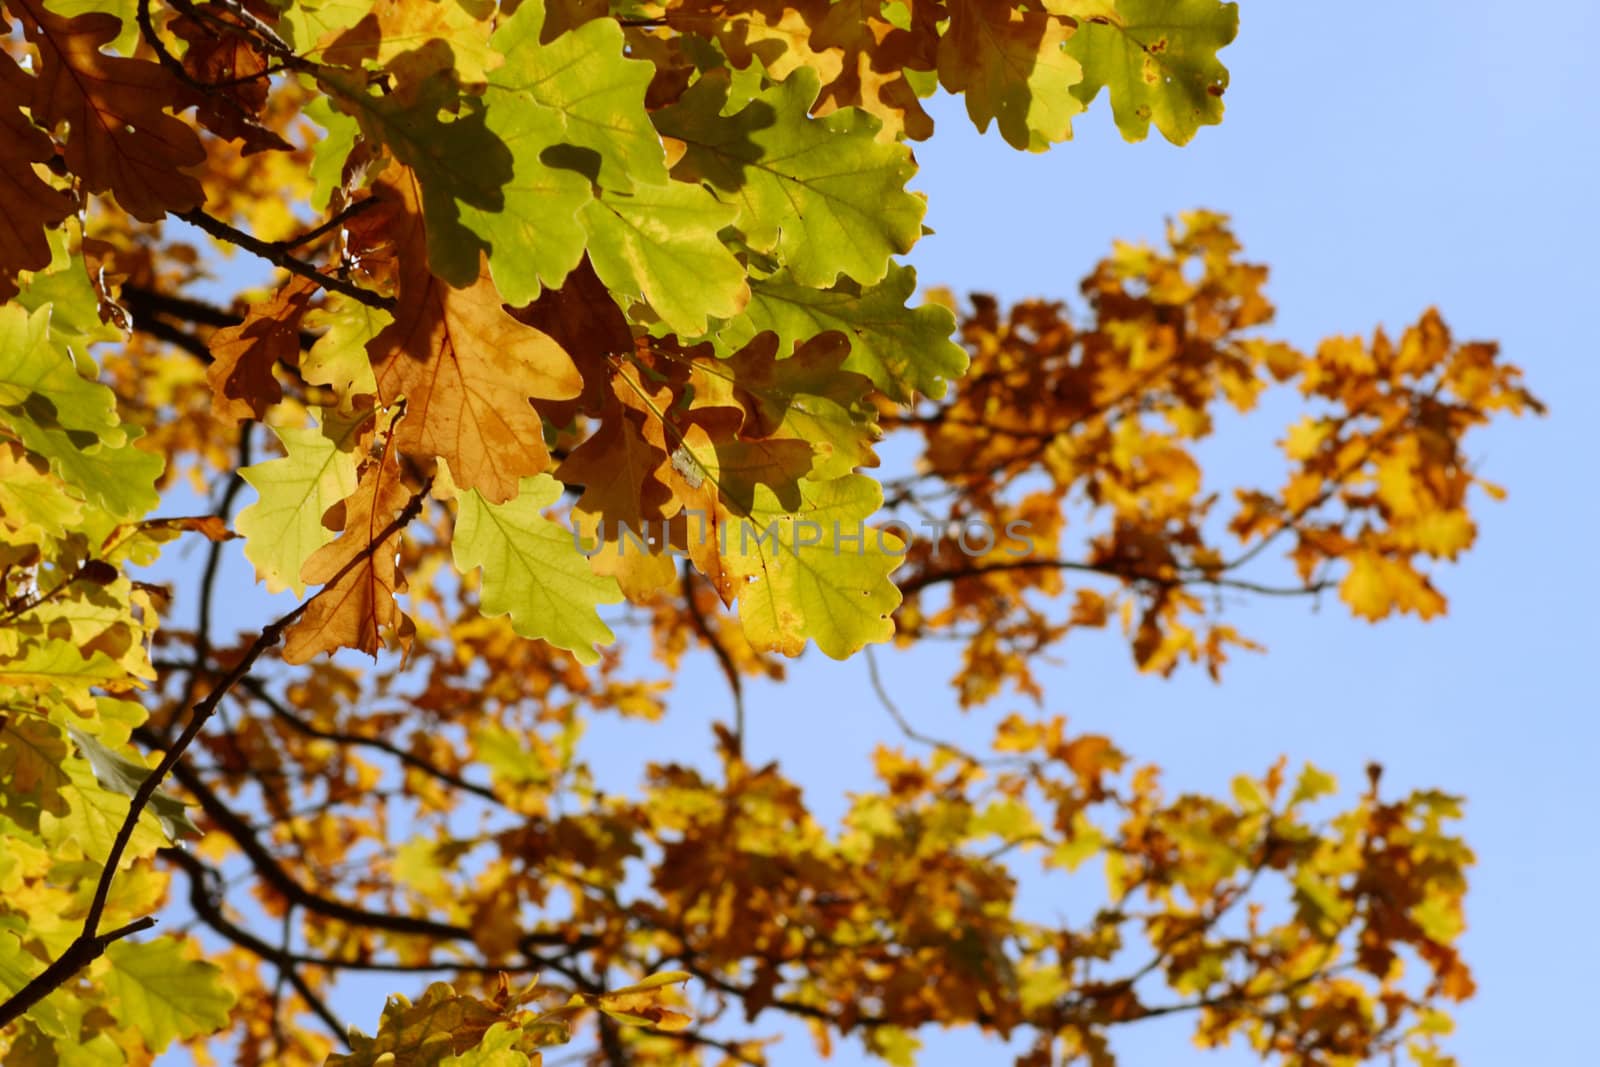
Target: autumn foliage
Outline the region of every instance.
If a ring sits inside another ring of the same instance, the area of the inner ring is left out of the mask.
[[[1254,768],[1221,797],[1165,792],[1158,769],[1052,715],[1035,666],[1080,628],[1116,628],[1144,671],[1223,670],[1231,653],[1262,646],[1219,614],[1220,596],[1328,599],[1364,621],[1444,612],[1440,571],[1474,544],[1473,507],[1503,491],[1478,475],[1470,435],[1495,419],[1541,409],[1493,344],[1458,340],[1432,309],[1401,332],[1330,338],[1308,352],[1272,337],[1266,268],[1249,261],[1223,215],[1184,213],[1159,247],[1118,244],[1059,303],[923,294],[904,256],[924,232],[912,145],[935,134],[925,99],[958,93],[973,123],[1030,152],[1065,141],[1083,108],[1108,105],[1123,136],[1185,142],[1221,118],[1238,7],[1213,0],[507,0],[3,0],[0,106],[0,1048],[5,1065],[147,1063],[176,1044],[241,1063],[516,1067],[576,1053],[605,1066],[809,1062],[847,1040],[896,1065],[956,1027],[1008,1038],[1021,1067],[1110,1062],[1117,1027],[1184,1014],[1202,1047],[1238,1043],[1281,1065],[1448,1064],[1449,1005],[1474,991],[1458,946],[1471,851],[1455,832],[1459,797],[1385,791],[1380,768],[1346,790],[1313,766]],[[782,766],[745,760],[750,681],[780,679],[811,643],[829,658],[869,657],[872,710],[899,731],[838,822],[817,817]],[[717,665],[731,710],[698,763],[649,762],[625,796],[599,787],[584,725],[617,716],[671,728],[674,678],[691,655]],[[976,751],[923,735],[882,682],[872,648],[951,646],[955,697],[993,736]],[[1274,482],[1219,486],[1198,459],[1203,442],[1272,393],[1297,398]],[[1022,884],[1104,886],[1101,907],[1070,922],[1022,903]],[[369,972],[397,991],[379,1019],[340,1019],[336,983]],[[235,559],[290,607],[276,618],[240,619],[223,563]],[[216,297],[233,255],[271,266],[271,285]],[[175,586],[150,569],[187,541],[200,563]],[[776,1039],[783,1020],[809,1029],[814,1048]]]

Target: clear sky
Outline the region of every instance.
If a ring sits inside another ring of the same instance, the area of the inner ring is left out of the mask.
[[[1060,667],[1046,670],[1047,710],[1068,714],[1073,728],[1107,733],[1135,758],[1164,765],[1169,788],[1223,791],[1235,772],[1260,773],[1279,752],[1332,769],[1352,792],[1368,759],[1384,762],[1389,789],[1433,784],[1469,797],[1465,833],[1477,852],[1465,946],[1481,990],[1461,1011],[1453,1049],[1465,1065],[1572,1064],[1589,1061],[1599,935],[1585,901],[1600,880],[1594,786],[1600,749],[1600,689],[1595,680],[1596,423],[1600,420],[1600,383],[1590,319],[1600,306],[1600,224],[1587,202],[1600,161],[1592,40],[1600,33],[1600,7],[1591,0],[1552,0],[1536,9],[1459,0],[1246,2],[1240,37],[1223,55],[1232,72],[1225,122],[1180,150],[1160,141],[1125,145],[1102,101],[1077,123],[1077,139],[1039,157],[1016,153],[994,134],[980,138],[950,100],[935,102],[936,139],[916,147],[935,231],[910,256],[924,283],[1021,296],[1065,297],[1114,237],[1160,239],[1164,216],[1198,206],[1231,213],[1249,257],[1270,264],[1281,335],[1305,347],[1330,333],[1365,333],[1379,323],[1398,331],[1435,303],[1461,338],[1499,339],[1553,413],[1478,435],[1473,448],[1486,476],[1511,488],[1507,503],[1480,505],[1480,546],[1442,577],[1451,615],[1434,623],[1353,621],[1338,603],[1275,602],[1236,609],[1241,629],[1268,642],[1268,654],[1236,659],[1218,687],[1194,671],[1166,681],[1138,676],[1116,636],[1070,639]],[[779,756],[823,818],[837,815],[845,791],[868,784],[870,749],[893,732],[869,692],[864,662],[834,664],[809,654],[786,685],[755,688],[746,749],[755,764]],[[709,739],[700,722],[724,711],[726,696],[708,662],[691,662],[673,706],[680,728],[598,726],[590,738],[621,785],[637,781],[642,759],[704,759]],[[955,709],[944,652],[880,656],[894,697],[926,731],[976,738],[1016,702],[1003,700],[964,718]],[[1182,1021],[1130,1028],[1115,1046],[1133,1066],[1253,1063],[1242,1051],[1218,1055],[1191,1050]],[[1009,1059],[973,1040],[928,1035],[923,1067],[971,1067]],[[346,987],[335,1008],[370,1030],[385,990],[364,981]],[[795,1031],[773,1058],[778,1067],[816,1063],[809,1041]],[[1220,448],[1210,467],[1223,483],[1261,457]],[[868,1063],[846,1044],[832,1063]],[[257,599],[239,625],[259,626]]]

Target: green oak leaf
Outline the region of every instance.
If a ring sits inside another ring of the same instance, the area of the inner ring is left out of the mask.
[[[598,93],[585,107],[601,106],[610,97],[605,87],[607,64],[598,58],[592,68],[574,66],[562,49],[538,44],[543,14],[541,4],[528,1],[497,29],[492,44],[508,58],[491,76],[485,91],[488,130],[512,153],[512,174],[502,189],[503,203],[498,209],[462,204],[462,223],[487,243],[491,273],[505,302],[519,307],[533,301],[544,286],[558,286],[582,258],[586,238],[578,213],[592,198],[590,178],[562,161],[574,144],[594,149],[592,132],[559,104],[588,87]],[[606,37],[605,28],[621,36],[615,24],[603,19],[558,40],[565,43],[580,35]],[[625,67],[620,85],[625,89],[636,81],[636,62],[622,57],[619,45],[611,64]],[[643,87],[639,86],[634,106],[643,117]],[[617,101],[617,115],[628,110]]]
[[[11,625],[33,633],[50,635],[84,651],[98,650],[109,654],[130,678],[153,680],[156,676],[150,663],[134,601],[134,586],[126,576],[118,575],[112,580],[83,580],[70,582],[61,592],[14,616]]]
[[[70,725],[68,732],[84,757],[88,759],[97,781],[106,790],[132,798],[151,772],[150,768],[111,749],[95,737]],[[175,796],[158,789],[150,797],[148,808],[155,816],[169,840],[176,841],[185,834],[199,835],[200,831],[190,818],[185,803]]]
[[[0,660],[0,687],[12,688],[46,689],[57,686],[66,691],[86,694],[92,686],[108,687],[125,686],[132,682],[123,666],[98,649],[86,655],[72,642],[54,639],[25,643],[17,653]]]
[[[145,942],[117,941],[108,946],[105,954],[111,965],[104,978],[112,1012],[121,1025],[139,1033],[149,1051],[160,1054],[177,1038],[188,1038],[216,1031],[227,1025],[235,996],[223,983],[221,969],[210,963],[185,957],[181,941],[175,937],[161,936]]]
[[[729,529],[723,565],[736,581],[739,615],[746,634],[755,646],[797,656],[809,637],[830,658],[845,659],[869,643],[888,641],[894,634],[892,614],[902,597],[888,576],[901,562],[905,546],[897,536],[868,529],[865,522],[883,502],[879,484],[866,476],[853,474],[828,481],[801,480],[799,507],[786,507],[768,485],[756,484],[749,512]]]
[[[52,849],[72,849],[86,858],[103,864],[108,857],[113,843],[121,830],[129,808],[129,798],[100,787],[88,763],[73,758],[62,767],[69,783],[62,791],[68,803],[67,811],[61,815],[47,810],[40,816],[40,837]],[[152,820],[141,820],[136,824],[127,846],[125,857],[148,856],[167,843]]]
[[[663,186],[640,186],[632,195],[606,190],[583,208],[582,219],[589,236],[589,255],[598,276],[611,291],[630,301],[642,296],[664,323],[687,336],[704,333],[707,317],[730,318],[742,309],[750,296],[744,269],[719,238],[719,231],[733,221],[738,209],[721,202],[704,187],[671,180]]]
[[[342,186],[344,165],[360,131],[356,120],[334,109],[328,97],[318,96],[302,108],[302,113],[322,127],[327,132],[312,145],[312,162],[308,171],[315,184],[310,199],[311,206],[320,211],[326,209],[334,190]]]
[[[57,726],[45,718],[22,711],[6,711],[4,724],[0,729],[0,780],[6,783],[6,790],[0,793],[0,812],[10,812],[18,799],[25,801],[28,806],[64,815],[67,806],[61,790],[70,783],[61,767],[68,755],[66,740]]]
[[[86,500],[102,508],[112,521],[130,522],[143,518],[160,503],[155,483],[166,466],[162,457],[135,447],[133,442],[144,433],[136,427],[124,427],[129,443],[116,448],[105,446],[78,450],[66,435],[58,432],[45,433],[43,447],[35,447],[24,435],[24,443],[49,459],[52,466],[64,482],[84,493]]]
[[[0,351],[6,354],[0,365],[0,409],[42,428],[59,430],[73,436],[81,449],[97,444],[120,446],[128,440],[117,412],[115,393],[106,386],[83,376],[69,353],[52,336],[50,307],[41,305],[31,313],[18,303],[0,306]]]
[[[45,964],[23,949],[21,941],[24,932],[0,929],[0,990],[9,995],[20,991],[36,974],[44,969]]]
[[[514,162],[499,205],[462,204],[461,219],[488,247],[491,274],[507,303],[520,306],[533,300],[545,286],[557,286],[582,258],[588,231],[580,214],[593,199],[591,178],[615,194],[626,194],[641,185],[664,186],[668,181],[663,148],[644,105],[654,67],[646,61],[627,58],[621,29],[610,19],[593,20],[541,44],[545,15],[542,1],[527,0],[496,30],[491,43],[507,60],[490,75],[484,97],[489,131],[510,150]]]
[[[62,491],[60,482],[49,474],[42,463],[37,466],[25,460],[13,459],[9,453],[0,451],[0,515],[16,543],[35,541],[39,538],[59,539],[66,536],[68,530],[80,524],[83,517],[83,503]]]
[[[1108,89],[1116,124],[1128,141],[1144,140],[1152,122],[1169,141],[1180,146],[1192,139],[1201,126],[1220,123],[1224,111],[1222,96],[1229,83],[1228,71],[1217,58],[1218,51],[1233,41],[1238,29],[1238,4],[1207,0],[1063,0],[1051,6],[1077,18],[1080,26],[1066,44],[1067,52],[1078,59],[1083,69],[1083,80],[1072,87],[1073,94],[1087,106],[1103,88]]]
[[[333,33],[349,29],[372,12],[372,0],[294,0],[287,2],[281,1],[273,4],[279,11],[277,32],[300,53],[311,53],[322,39]]]
[[[337,293],[329,293],[325,305],[308,311],[303,320],[305,329],[323,331],[314,344],[301,357],[300,372],[307,382],[327,386],[335,392],[343,405],[356,395],[377,395],[377,385],[367,348],[368,343],[394,320],[388,311],[373,307]]]
[[[957,325],[953,313],[943,306],[929,303],[913,308],[905,304],[916,288],[915,269],[893,264],[883,282],[867,289],[848,280],[825,290],[797,284],[785,270],[751,282],[751,300],[741,315],[725,323],[714,337],[719,355],[738,350],[763,331],[771,331],[778,336],[780,358],[823,332],[836,331],[848,340],[851,351],[842,368],[867,376],[887,397],[908,403],[916,392],[935,399],[944,396],[948,382],[966,372],[967,354],[951,339]]]
[[[244,551],[271,593],[293,588],[297,597],[304,596],[306,586],[300,572],[306,558],[338,535],[321,521],[326,511],[355,492],[358,462],[349,439],[333,440],[318,426],[302,428],[273,428],[287,455],[240,469],[240,476],[256,490],[259,499],[238,514],[234,527],[245,539]],[[353,437],[357,423],[344,424],[347,438]]]
[[[23,1064],[46,1063],[54,1067],[122,1067],[128,1059],[103,1031],[85,1040],[84,1016],[96,1007],[98,999],[58,995],[47,998],[29,1010],[20,1028],[13,1032],[6,1060]],[[46,965],[23,945],[30,940],[27,925],[21,914],[0,915],[0,998],[18,991]],[[37,939],[48,953],[51,947],[43,936]]]
[[[122,329],[100,319],[100,298],[91,282],[83,257],[68,252],[68,233],[64,228],[46,231],[53,257],[51,265],[43,271],[34,272],[13,301],[32,312],[48,304],[50,308],[49,329],[51,341],[64,347],[80,367],[92,369],[93,364],[87,348],[93,342],[122,340],[124,336]]]
[[[515,93],[563,116],[567,131],[566,142],[598,156],[598,171],[591,175],[606,189],[627,192],[639,185],[662,185],[668,181],[664,149],[644,102],[656,69],[648,60],[628,58],[625,36],[615,19],[592,19],[541,44],[545,20],[544,0],[523,0],[512,17],[499,26],[490,43],[507,57],[505,65],[490,76],[490,88]]]
[[[843,109],[820,119],[808,116],[820,88],[817,72],[802,66],[731,116],[722,114],[728,91],[727,78],[707,76],[686,92],[677,103],[655,115],[660,132],[683,142],[686,149],[672,171],[676,178],[705,182],[740,209],[736,223],[750,246],[765,253],[775,250],[799,285],[817,287],[833,285],[841,273],[869,286],[885,277],[892,255],[909,251],[921,235],[925,201],[905,188],[917,168],[906,145],[878,142],[879,120],[857,109]]]
[[[47,305],[31,313],[16,303],[0,307],[0,350],[6,357],[0,364],[0,423],[9,425],[25,448],[49,461],[56,474],[90,502],[104,508],[113,521],[139,519],[160,501],[153,485],[165,465],[160,456],[132,447],[141,430],[121,424],[113,390],[80,374],[71,356],[58,346],[50,331],[51,308]]]
[[[55,1050],[57,1067],[123,1067],[127,1062],[126,1052],[114,1043],[108,1034],[98,1033],[86,1041],[81,1038],[81,1027],[67,1039],[56,1039]],[[92,1006],[85,1002],[82,1006],[86,1011]]]
[[[503,299],[513,307],[532,303],[544,287],[558,287],[583,256],[586,235],[578,214],[592,198],[590,181],[577,171],[545,165],[542,158],[561,142],[567,130],[559,114],[534,102],[489,90],[489,129],[513,152],[513,174],[503,188],[503,207],[491,211],[467,204],[460,205],[463,224],[487,243],[490,272]]]
[[[575,544],[572,530],[545,517],[541,510],[555,503],[563,491],[562,484],[546,474],[522,479],[517,496],[502,504],[487,504],[476,491],[460,491],[452,547],[455,566],[464,574],[481,566],[483,575],[480,610],[486,617],[509,614],[515,631],[525,637],[542,639],[571,652],[581,663],[590,664],[599,659],[595,646],[612,643],[615,635],[596,613],[599,605],[619,602],[623,597],[614,579],[593,574],[588,561]]]
[[[133,56],[141,36],[137,20],[138,0],[51,0],[46,6],[51,12],[64,17],[71,18],[90,13],[106,13],[115,15],[123,22],[120,32],[103,47],[103,51],[125,56]]]
[[[438,1067],[526,1067],[531,1062],[528,1056],[517,1047],[524,1037],[523,1032],[509,1023],[499,1022],[490,1027],[479,1044],[472,1049],[441,1059]]]

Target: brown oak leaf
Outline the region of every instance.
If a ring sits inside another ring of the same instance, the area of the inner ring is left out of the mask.
[[[22,12],[26,36],[39,49],[40,65],[30,106],[35,122],[48,128],[67,127],[64,155],[67,166],[92,193],[112,192],[123,209],[141,221],[157,221],[167,212],[189,210],[205,200],[201,184],[183,169],[204,162],[205,150],[195,130],[163,109],[184,106],[185,86],[173,73],[154,61],[104,55],[99,49],[121,32],[121,19],[99,11],[67,19],[48,10],[40,0],[13,0],[13,9]]]
[[[208,341],[214,360],[207,372],[219,417],[237,420],[263,417],[267,409],[282,399],[284,391],[272,372],[275,363],[296,361],[300,350],[299,326],[319,286],[300,276],[292,276],[266,303],[253,306],[242,323],[218,330]]]
[[[34,126],[22,109],[28,103],[33,91],[33,79],[8,55],[0,51],[0,201],[6,208],[0,215],[0,299],[8,299],[17,292],[10,280],[17,270],[37,270],[48,266],[53,256],[44,230],[61,222],[73,210],[73,200],[66,192],[54,188],[37,173],[34,164],[49,161],[56,148],[46,132]]]

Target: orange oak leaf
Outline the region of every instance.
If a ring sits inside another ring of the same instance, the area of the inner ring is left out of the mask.
[[[283,659],[292,664],[307,663],[318,654],[349,647],[374,655],[383,646],[385,633],[393,633],[402,647],[409,647],[414,628],[411,620],[399,607],[394,597],[406,587],[397,559],[402,539],[399,530],[384,534],[410,497],[401,480],[398,466],[387,457],[371,465],[361,478],[354,493],[336,511],[343,510],[343,536],[313,553],[302,567],[302,576],[308,583],[327,583],[313,598],[305,614],[287,630]]]
[[[38,270],[50,265],[52,254],[44,229],[55,225],[73,211],[73,199],[41,178],[33,165],[49,160],[55,149],[50,136],[32,124],[22,110],[31,97],[33,79],[8,55],[0,51],[0,202],[6,206],[0,217],[0,299],[8,299],[17,292],[8,279],[18,270]]]
[[[458,485],[475,490],[493,504],[515,497],[521,479],[544,471],[549,464],[542,419],[530,400],[568,400],[581,392],[583,382],[572,359],[549,335],[514,318],[505,308],[482,260],[478,280],[464,289],[451,288],[428,272],[418,189],[410,175],[384,187],[404,202],[410,234],[399,243],[400,281],[395,319],[368,344],[383,404],[406,398],[406,411],[395,432],[395,442],[404,452],[445,458]]]
[[[296,360],[300,350],[299,328],[311,300],[318,290],[317,284],[300,276],[292,276],[266,303],[252,307],[242,323],[218,330],[208,341],[214,360],[207,372],[215,401],[215,412],[220,417],[237,420],[264,417],[266,410],[283,398],[282,388],[272,372],[276,362]]]
[[[48,128],[66,127],[64,162],[92,193],[112,192],[122,208],[141,221],[157,221],[167,212],[191,209],[205,200],[201,184],[183,169],[204,162],[206,153],[194,129],[163,109],[183,106],[186,86],[158,62],[105,55],[99,49],[121,32],[121,19],[99,11],[69,18],[50,12],[40,0],[14,0],[13,9],[22,12],[26,36],[39,50],[40,65],[30,106],[35,122]]]

